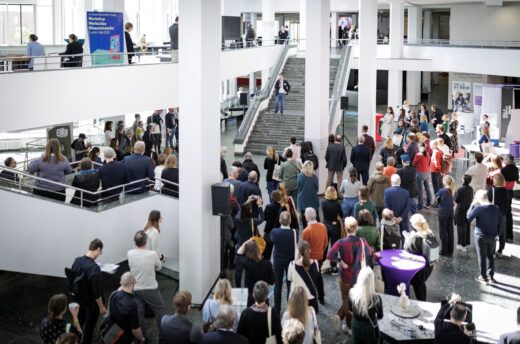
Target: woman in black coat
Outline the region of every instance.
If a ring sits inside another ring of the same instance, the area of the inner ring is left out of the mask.
[[[340,204],[338,200],[336,188],[332,186],[330,186],[326,189],[324,198],[321,202],[320,206],[322,210],[324,219],[322,223],[326,225],[330,244],[331,248],[341,237],[341,222],[343,218],[343,212]],[[337,262],[331,262],[331,272],[334,276],[338,274]]]
[[[80,170],[75,176],[72,183],[72,186],[81,189],[92,192],[98,191],[100,187],[100,179],[99,175],[96,170],[93,169],[91,160],[88,158],[83,158],[80,163]],[[76,190],[73,198],[71,201],[72,204],[78,205],[84,207],[92,207],[96,205],[99,195],[94,195]]]
[[[81,56],[83,53],[83,48],[82,44],[78,42],[78,37],[74,34],[69,34],[69,43],[67,44],[66,51],[59,55],[66,55],[62,59],[62,67],[82,67],[82,62],[83,56]],[[81,55],[79,56],[70,56],[72,55]]]
[[[165,163],[165,167],[161,174],[161,178],[164,181],[161,191],[162,194],[179,198],[179,189],[178,185],[179,181],[179,171],[177,167],[177,157],[174,155],[170,155],[167,159]]]
[[[264,259],[271,260],[271,256],[273,248],[273,244],[270,238],[271,232],[274,228],[280,228],[279,216],[282,211],[280,203],[280,193],[276,190],[270,194],[271,199],[271,203],[267,205],[264,210],[264,217],[266,223],[264,229],[264,239],[266,242],[266,246],[263,255]]]
[[[132,65],[132,59],[134,55],[133,53],[134,51],[134,46],[130,33],[133,29],[133,24],[129,22],[128,21],[125,25],[125,36],[126,48],[128,56],[128,63]]]
[[[508,215],[512,210],[511,206],[511,202],[508,191],[505,187],[505,180],[504,176],[500,173],[493,175],[493,186],[488,192],[488,198],[491,203],[497,206],[500,210],[502,218],[501,222],[502,226],[499,230],[499,247],[495,255],[500,258],[502,257],[502,252],[505,247],[506,239],[506,233],[505,229],[506,223],[506,219]]]
[[[463,185],[456,191],[455,196],[456,209],[455,210],[454,221],[457,226],[458,240],[457,249],[463,252],[467,252],[466,246],[470,245],[470,239],[471,235],[470,230],[470,223],[467,219],[466,215],[471,205],[473,199],[473,195],[474,191],[470,185],[473,176],[467,175],[463,175]]]

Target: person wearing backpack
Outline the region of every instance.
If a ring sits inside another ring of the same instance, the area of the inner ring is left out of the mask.
[[[70,270],[68,270],[68,288],[74,299],[80,306],[78,317],[79,322],[82,328],[84,344],[89,344],[93,342],[93,333],[100,314],[104,316],[107,312],[102,297],[101,271],[99,266],[96,262],[96,259],[101,256],[103,248],[103,242],[99,239],[93,239],[89,245],[88,251],[82,256],[75,259]]]
[[[382,211],[381,226],[381,239],[380,239],[382,246],[381,250],[394,249],[401,249],[401,234],[399,224],[396,220],[394,213],[392,210],[386,208]]]
[[[426,301],[427,293],[426,281],[432,273],[434,264],[439,259],[439,245],[433,233],[430,229],[426,220],[422,214],[415,214],[409,219],[413,230],[406,238],[404,245],[404,250],[412,254],[421,256],[425,258],[426,264],[424,268],[415,274],[411,281],[417,301]]]

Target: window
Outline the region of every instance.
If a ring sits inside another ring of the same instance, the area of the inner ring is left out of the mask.
[[[34,12],[34,5],[7,4],[5,5],[0,5],[0,44],[7,45],[22,45],[27,43],[29,39],[29,35],[35,31]]]

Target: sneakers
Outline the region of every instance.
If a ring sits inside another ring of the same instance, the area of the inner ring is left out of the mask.
[[[491,276],[489,277],[489,281],[491,284],[495,284],[496,282],[496,281],[493,276]]]
[[[339,316],[339,315],[335,314],[333,318],[333,324],[334,328],[337,333],[340,331],[340,326],[341,320]]]
[[[339,270],[338,270],[337,266],[333,266],[332,268],[331,266],[331,275],[335,276],[339,274]]]
[[[463,246],[459,244],[457,244],[456,247],[457,250],[464,253],[467,253],[467,247]]]
[[[502,252],[496,252],[495,254],[497,258],[503,258],[504,256]]]
[[[426,209],[430,209],[430,205],[424,205],[423,208]]]
[[[347,336],[351,336],[351,331],[346,324],[343,324],[342,326],[342,330]]]
[[[475,280],[480,283],[483,284],[488,284],[489,282],[487,278],[481,276],[477,276],[476,278],[475,276]]]

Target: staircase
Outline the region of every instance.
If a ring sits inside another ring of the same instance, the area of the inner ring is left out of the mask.
[[[268,110],[259,114],[257,120],[246,147],[246,151],[255,154],[264,155],[267,146],[273,146],[277,152],[282,152],[284,148],[288,146],[290,137],[295,136],[298,142],[303,141],[304,137],[305,90],[305,58],[292,57],[288,58],[283,70],[282,74],[291,86],[291,90],[285,101],[284,114],[274,114],[275,104],[275,99],[274,94],[269,103]],[[339,62],[339,59],[334,58],[330,60],[329,87],[329,94],[332,90]]]

